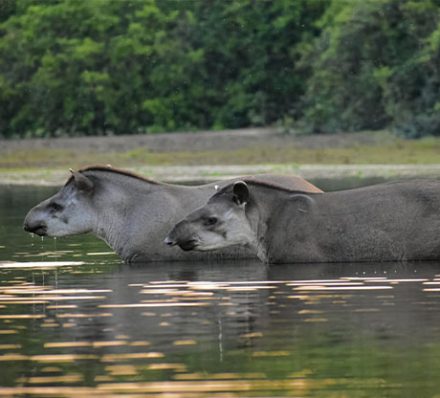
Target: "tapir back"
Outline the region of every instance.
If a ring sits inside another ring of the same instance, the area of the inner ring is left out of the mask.
[[[440,259],[440,181],[427,179],[383,184],[369,187],[310,196],[311,200],[305,209],[304,203],[295,199],[295,195],[285,198],[282,212],[278,211],[279,205],[273,211],[270,226],[266,233],[265,239],[268,249],[268,261],[277,263],[296,262],[374,261],[390,261],[432,259]]]

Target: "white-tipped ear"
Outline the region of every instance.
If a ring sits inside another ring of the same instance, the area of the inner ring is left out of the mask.
[[[90,192],[93,191],[94,184],[93,183],[89,178],[82,174],[82,173],[71,170],[75,186],[78,190],[86,192]]]
[[[242,181],[238,181],[234,184],[233,188],[234,200],[237,204],[241,205],[245,204],[249,202],[249,196],[250,196],[248,187],[246,183]]]

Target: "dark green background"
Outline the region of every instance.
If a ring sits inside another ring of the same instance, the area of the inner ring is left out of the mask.
[[[409,137],[440,134],[440,2],[436,0],[281,0],[268,1],[248,0],[190,0],[180,1],[158,0],[117,1],[101,0],[1,0],[0,5],[0,136],[13,137],[150,133],[168,131],[234,128],[277,124],[287,131],[330,133],[340,131],[391,128]]]

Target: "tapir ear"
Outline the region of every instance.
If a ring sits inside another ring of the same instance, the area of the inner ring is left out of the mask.
[[[248,203],[249,199],[249,189],[246,183],[242,181],[238,181],[234,184],[233,188],[234,200],[236,203],[240,205]]]
[[[94,185],[92,181],[87,177],[81,173],[70,169],[70,170],[72,174],[74,183],[76,188],[81,191],[88,192],[92,192],[93,190]]]
[[[297,204],[297,211],[304,213],[308,213],[311,209],[315,202],[313,198],[310,196],[306,194],[294,194],[291,198],[291,200],[295,201]]]

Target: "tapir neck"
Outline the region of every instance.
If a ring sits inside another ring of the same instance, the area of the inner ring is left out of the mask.
[[[271,220],[276,213],[279,200],[274,193],[269,189],[259,188],[258,192],[254,192],[255,196],[258,196],[258,200],[251,200],[249,204],[249,208],[247,212],[247,218],[253,232],[253,235],[250,239],[250,245],[260,260],[266,263],[270,262],[270,243],[268,240],[268,233],[270,228]]]
[[[102,197],[98,211],[97,221],[93,232],[104,241],[126,262],[140,261],[141,257],[144,261],[180,257],[194,257],[194,254],[181,252],[179,248],[169,248],[162,242],[169,230],[171,225],[180,221],[182,214],[187,214],[196,206],[201,206],[205,199],[200,194],[196,197],[187,187],[173,186],[162,184],[149,185],[145,184],[141,189],[137,189],[136,193],[126,187],[122,190],[117,187],[112,187],[112,197]]]
[[[128,234],[124,233],[128,227],[127,222],[128,220],[124,218],[122,211],[119,211],[112,206],[105,206],[99,210],[99,214],[96,220],[93,231],[96,236],[106,242],[122,259],[127,260],[128,255],[127,251],[131,249],[128,240]]]
[[[108,246],[112,248],[121,258],[125,259],[123,252],[124,244],[119,234],[115,232],[118,229],[115,222],[109,218],[109,222],[105,222],[102,218],[96,227],[93,232],[99,238],[106,242]]]
[[[94,223],[93,232],[96,236],[103,240],[125,261],[131,261],[131,259],[136,253],[138,242],[143,239],[146,233],[145,227],[150,218],[148,203],[150,195],[154,190],[159,188],[159,186],[144,184],[140,187],[135,187],[121,186],[107,182],[107,185],[103,187],[100,193],[96,195],[96,218]]]

